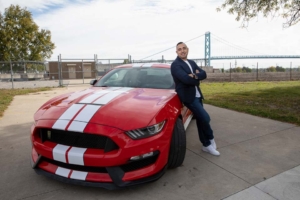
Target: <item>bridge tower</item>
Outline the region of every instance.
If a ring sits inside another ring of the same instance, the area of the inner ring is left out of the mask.
[[[205,54],[205,66],[210,66],[211,50],[210,34],[210,32],[206,32],[205,35],[205,52],[204,50]]]

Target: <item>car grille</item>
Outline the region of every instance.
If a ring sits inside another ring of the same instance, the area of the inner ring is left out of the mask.
[[[48,141],[69,146],[85,148],[89,148],[102,149],[106,152],[107,152],[119,149],[119,148],[116,143],[109,138],[108,137],[94,134],[82,133],[68,131],[52,129],[40,129],[39,134],[40,137],[42,142]]]
[[[106,167],[102,167],[86,166],[76,165],[72,164],[64,163],[57,161],[44,157],[42,157],[42,160],[60,167],[66,168],[68,169],[81,171],[88,172],[104,173],[108,173],[106,169]],[[149,157],[141,160],[135,161],[119,166],[124,172],[128,172],[140,169],[146,167],[155,163],[159,155],[159,154],[154,155],[156,156]]]

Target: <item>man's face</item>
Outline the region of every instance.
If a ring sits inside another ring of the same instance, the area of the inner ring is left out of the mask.
[[[186,44],[182,43],[183,44],[179,44],[176,48],[176,52],[179,58],[180,58],[184,60],[188,59],[187,58],[188,52],[188,46],[187,48]]]

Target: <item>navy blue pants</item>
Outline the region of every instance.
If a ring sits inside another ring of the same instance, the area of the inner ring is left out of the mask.
[[[188,104],[186,102],[185,105],[193,112],[195,119],[196,117],[196,121],[198,132],[199,138],[202,144],[206,147],[210,145],[210,140],[214,139],[213,132],[210,125],[210,117],[203,107],[202,99],[198,98],[195,97],[194,101],[193,102]]]

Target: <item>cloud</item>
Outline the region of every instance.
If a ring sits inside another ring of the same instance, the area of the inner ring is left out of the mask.
[[[129,53],[135,61],[157,53],[148,59],[161,59],[162,55],[166,59],[174,59],[176,56],[174,47],[178,41],[186,41],[201,36],[187,43],[190,49],[189,58],[204,58],[204,34],[209,30],[212,34],[212,54],[231,54],[231,47],[213,39],[214,35],[227,41],[250,51],[265,54],[296,54],[300,55],[298,34],[300,25],[282,30],[281,25],[283,20],[279,18],[271,19],[259,18],[250,22],[248,29],[240,29],[241,23],[236,21],[234,16],[230,15],[225,11],[216,12],[216,8],[222,4],[223,0],[213,0],[209,1],[189,0],[182,1],[166,0],[79,0],[75,1],[67,0],[10,0],[10,3],[25,6],[33,13],[33,18],[40,28],[51,30],[52,40],[56,46],[51,60],[56,60],[59,54],[66,58],[93,58],[94,53],[100,58],[127,58]],[[0,6],[8,7],[7,1],[0,0]],[[235,49],[233,53],[238,55],[242,53]]]
[[[0,0],[0,4],[1,12],[3,12],[5,7],[6,8],[9,7],[11,5],[18,5],[22,7],[27,7],[29,10],[34,11],[40,11],[47,10],[48,7],[55,6],[61,6],[65,5],[70,1],[68,0],[25,0],[27,1],[21,0],[9,0],[11,1],[4,0]]]

